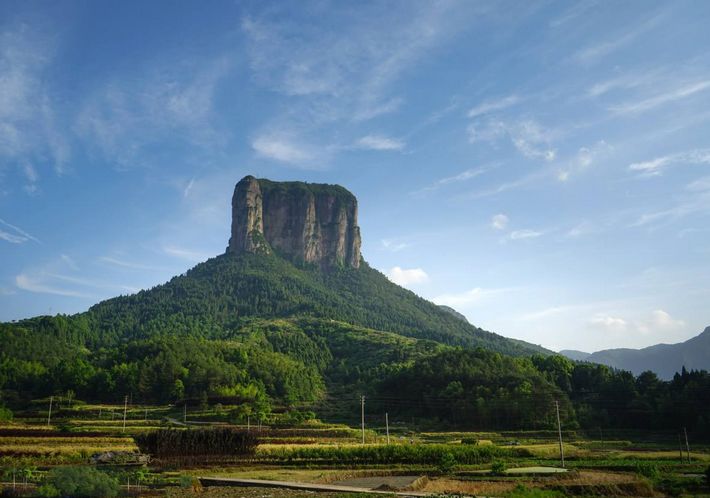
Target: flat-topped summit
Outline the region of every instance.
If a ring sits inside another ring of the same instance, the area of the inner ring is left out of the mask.
[[[322,268],[338,266],[360,267],[360,229],[357,224],[357,198],[346,189],[338,185],[314,184],[299,182],[278,182],[246,176],[236,184],[232,200],[232,215],[231,236],[227,252],[239,254],[243,253],[274,252],[297,263],[317,264]]]

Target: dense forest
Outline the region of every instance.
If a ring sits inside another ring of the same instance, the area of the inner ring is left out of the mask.
[[[566,428],[624,428],[667,429],[682,426],[710,436],[710,374],[682,371],[665,383],[649,371],[637,376],[592,363],[576,363],[532,345],[510,340],[476,328],[450,311],[440,308],[389,282],[383,275],[364,264],[360,269],[336,269],[330,272],[296,266],[274,255],[219,256],[153,289],[99,303],[86,312],[72,316],[46,316],[0,325],[0,402],[12,408],[49,395],[69,395],[88,400],[119,401],[127,394],[135,401],[154,403],[222,403],[239,406],[233,417],[249,414],[265,418],[274,408],[312,409],[328,419],[348,419],[360,393],[367,396],[369,410],[454,428],[479,429],[548,429],[554,426],[556,400]]]

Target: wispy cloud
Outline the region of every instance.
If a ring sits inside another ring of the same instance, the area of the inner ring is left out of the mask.
[[[33,241],[39,243],[38,239],[19,227],[15,225],[9,223],[2,219],[0,219],[0,225],[1,225],[11,230],[10,232],[0,229],[0,238],[6,241],[11,243],[20,244],[29,241]]]
[[[484,122],[473,122],[468,127],[468,137],[470,143],[485,142],[495,142],[505,137],[509,138],[512,144],[523,156],[533,159],[542,159],[550,162],[556,158],[556,151],[551,145],[554,134],[551,130],[545,128],[533,120],[523,120],[510,123],[498,120],[491,120]]]
[[[498,165],[487,165],[479,167],[467,169],[455,175],[441,178],[430,185],[419,190],[412,192],[412,194],[420,194],[433,191],[445,186],[452,184],[455,184],[473,179],[489,171]]]
[[[672,103],[689,98],[695,95],[710,89],[710,80],[702,80],[680,85],[666,90],[651,97],[625,103],[610,107],[610,111],[618,115],[633,114],[645,112],[666,104]]]
[[[634,27],[625,27],[623,31],[616,36],[595,44],[587,46],[574,54],[574,58],[579,62],[587,64],[595,62],[614,52],[619,50],[635,41],[643,35],[657,26],[662,22],[666,15],[665,11],[654,15],[642,21]]]
[[[411,246],[409,243],[395,240],[393,239],[382,239],[381,244],[384,249],[391,252],[398,252],[407,248]]]
[[[586,170],[596,162],[604,158],[612,151],[612,147],[603,140],[590,147],[581,147],[573,157],[567,161],[567,164],[558,171],[557,177],[559,181],[568,181],[574,175],[580,174]]]
[[[162,251],[166,254],[173,257],[191,262],[202,262],[208,259],[213,256],[209,254],[195,250],[176,246],[172,245],[167,245],[162,248]]]
[[[174,141],[173,147],[212,152],[224,145],[225,133],[216,127],[214,121],[214,101],[218,87],[229,71],[230,65],[226,58],[216,58],[206,62],[186,61],[174,66],[163,66],[147,71],[147,76],[141,79],[111,81],[98,89],[84,101],[75,123],[74,130],[84,141],[90,149],[94,148],[115,162],[118,170],[150,165],[155,143],[168,140]]]
[[[488,100],[470,109],[467,114],[469,118],[474,118],[479,116],[506,109],[520,102],[521,98],[516,95],[511,95],[495,100]]]
[[[356,143],[357,148],[380,151],[398,151],[404,149],[405,143],[401,140],[380,135],[368,135],[359,139]]]
[[[136,287],[117,284],[97,278],[80,274],[78,266],[72,258],[64,253],[40,266],[25,270],[15,276],[15,284],[17,288],[25,291],[44,294],[48,294],[94,300],[109,295],[117,293],[129,293],[139,291]]]
[[[53,164],[55,171],[61,174],[70,155],[69,145],[55,122],[55,104],[51,99],[44,74],[51,63],[53,54],[50,43],[39,32],[33,31],[29,25],[19,23],[6,25],[0,28],[0,172],[4,166],[17,167],[24,173],[28,182],[25,188],[28,192],[35,192],[39,176],[33,163],[40,162]]]
[[[512,231],[509,235],[509,240],[523,240],[528,239],[537,238],[543,235],[543,232],[530,229],[524,229]]]
[[[97,259],[103,263],[122,268],[129,269],[145,271],[165,271],[165,268],[128,261],[110,256],[102,256]]]
[[[640,172],[642,176],[657,176],[662,174],[669,166],[687,164],[691,165],[704,164],[710,164],[710,149],[698,149],[659,157],[650,160],[629,164],[629,170]]]

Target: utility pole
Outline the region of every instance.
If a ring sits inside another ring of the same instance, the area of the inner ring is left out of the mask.
[[[363,394],[361,397],[361,421],[362,441],[363,446],[365,443],[365,428],[364,413],[365,397]]]
[[[184,407],[184,412],[183,419],[183,423],[185,423],[188,421],[186,420],[187,404],[185,400]]]
[[[148,409],[146,407],[145,410],[144,421],[148,421],[147,420]]]
[[[557,400],[555,401],[557,420],[558,429],[559,443],[559,448],[562,468],[565,468],[564,455],[563,444],[562,439],[561,426],[559,408],[559,403]]]
[[[682,464],[684,463],[683,456],[682,444],[681,439],[680,433],[678,433],[679,452],[680,462]]]
[[[250,417],[251,416],[247,415],[247,432],[251,431],[250,430]]]
[[[386,423],[386,433],[387,443],[388,445],[390,444],[389,425],[388,419],[388,415],[387,411],[385,415]]]
[[[687,456],[687,461],[690,465],[691,462],[689,445],[688,441],[688,437],[686,428],[684,427],[683,429],[684,433],[686,446]]]
[[[50,426],[51,421],[51,417],[53,400],[53,396],[50,396],[50,400],[49,409],[48,413],[47,426]]]
[[[128,400],[128,396],[126,395],[124,399],[124,405],[123,424],[123,430],[121,431],[125,432],[126,426],[127,408]]]

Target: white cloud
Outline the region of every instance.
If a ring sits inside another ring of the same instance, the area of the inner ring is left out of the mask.
[[[498,111],[508,108],[518,103],[521,99],[516,95],[512,95],[496,100],[488,100],[469,110],[468,117],[472,118]]]
[[[529,229],[524,229],[522,230],[518,230],[511,232],[509,236],[510,240],[520,240],[536,238],[544,234],[542,232]]]
[[[420,268],[404,269],[398,266],[395,266],[386,272],[386,276],[393,282],[401,286],[406,286],[424,283],[429,280],[429,276],[424,270]]]
[[[505,291],[505,289],[485,289],[478,287],[459,293],[453,293],[438,295],[431,300],[435,303],[450,306],[456,308],[463,308],[480,303],[481,301],[494,295],[499,294]]]
[[[491,227],[497,230],[505,230],[508,224],[509,220],[508,216],[504,214],[500,213],[493,216],[491,220]]]
[[[405,143],[403,141],[396,139],[378,135],[368,135],[359,139],[356,144],[358,148],[381,151],[388,151],[401,150],[405,147]]]
[[[678,164],[710,164],[710,149],[698,149],[694,150],[658,157],[651,160],[633,163],[628,166],[630,170],[640,172],[642,176],[657,176],[662,174],[667,167]]]
[[[684,328],[686,324],[683,320],[675,319],[666,311],[659,309],[648,312],[631,319],[600,313],[594,316],[589,320],[589,324],[604,331],[614,333],[627,333],[644,335],[661,334],[678,331]]]
[[[614,332],[623,332],[627,330],[628,326],[627,321],[622,318],[612,316],[608,315],[597,315],[590,319],[590,324],[596,327],[601,328],[607,331]]]
[[[252,143],[252,147],[259,156],[270,159],[291,164],[302,165],[315,159],[313,154],[305,147],[292,141],[288,138],[268,135],[257,136]]]

